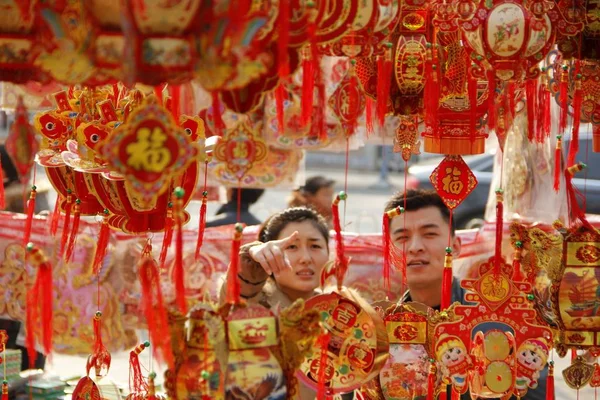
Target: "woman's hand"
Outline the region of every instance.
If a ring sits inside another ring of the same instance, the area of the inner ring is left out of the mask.
[[[250,257],[256,262],[259,263],[268,275],[277,274],[285,269],[290,269],[292,268],[284,252],[286,246],[297,240],[298,232],[296,231],[291,235],[283,239],[271,241],[252,247],[249,252]]]

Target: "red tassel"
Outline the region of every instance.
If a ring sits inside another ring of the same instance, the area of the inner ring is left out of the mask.
[[[503,193],[501,189],[496,189],[496,198],[497,202],[496,209],[496,225],[495,248],[495,257],[494,264],[495,274],[500,274],[501,270],[502,245],[503,229],[504,228],[503,221]]]
[[[536,119],[538,119],[536,113],[540,111],[537,108],[537,98],[536,100],[537,87],[536,89],[537,81],[532,79],[526,82],[527,113],[528,127],[528,138],[531,143],[536,135],[535,124]]]
[[[425,74],[426,78],[424,98],[425,119],[425,123],[428,129],[431,129],[434,135],[437,135],[438,131],[437,127],[438,123],[437,115],[439,106],[440,84],[436,63],[435,65],[435,56],[430,46],[429,46],[426,53]]]
[[[35,209],[36,196],[37,194],[35,185],[33,185],[31,190],[30,195],[27,206],[27,218],[26,218],[24,234],[23,239],[23,246],[26,247],[30,240],[32,228],[33,218],[34,213]]]
[[[34,309],[39,309],[39,314],[34,312],[35,318],[27,322],[35,324],[35,328],[31,327],[34,330],[41,325],[42,331],[42,339],[41,341],[45,354],[48,355],[52,353],[53,319],[53,289],[52,266],[48,259],[42,251],[34,246],[28,246],[28,261],[30,265],[37,269],[37,273],[31,298],[28,298],[28,309],[30,305]],[[33,350],[35,353],[35,341],[33,338]]]
[[[195,259],[198,260],[199,258],[201,249],[203,244],[203,240],[206,223],[207,200],[208,192],[204,190],[200,212],[199,225],[199,229],[196,247],[195,254]]]
[[[174,365],[173,356],[171,350],[171,341],[168,329],[164,328],[168,326],[168,320],[164,304],[160,281],[160,277],[157,264],[151,254],[152,248],[150,244],[147,244],[142,254],[142,258],[138,268],[138,272],[142,291],[142,297],[141,301],[145,316],[151,341],[153,344],[153,353],[157,359],[163,360],[170,366]]]
[[[38,288],[35,284],[27,293],[26,298],[27,309],[26,310],[26,345],[29,362],[29,368],[33,370],[37,356],[35,332],[38,327]]]
[[[559,93],[560,116],[559,121],[559,132],[563,136],[566,130],[568,113],[568,67],[564,64],[560,82]]]
[[[546,400],[554,400],[554,364],[551,360],[548,364],[548,376],[546,384]]]
[[[329,368],[328,357],[328,347],[330,342],[331,336],[329,332],[320,334],[318,341],[318,346],[320,349],[320,354],[318,372],[318,383],[317,400],[324,400],[327,394],[326,387],[326,383],[327,369]]]
[[[80,222],[80,200],[76,198],[74,209],[74,214],[73,223],[71,231],[69,238],[67,249],[64,259],[66,263],[70,262],[74,249],[76,241],[78,234]]]
[[[447,400],[447,394],[446,389],[447,391],[445,384],[442,390],[439,394],[438,396],[438,400]]]
[[[95,368],[95,376],[105,376],[109,371],[111,363],[111,355],[103,344],[102,337],[102,327],[101,322],[102,313],[98,310],[93,320],[94,341],[93,352],[88,359],[87,364],[87,374],[89,375],[91,368]]]
[[[225,128],[225,125],[222,118],[220,100],[218,92],[212,92],[212,102],[213,122],[216,134],[221,137]]]
[[[384,287],[387,291],[391,291],[391,270],[392,246],[390,232],[391,219],[405,212],[403,208],[399,206],[391,210],[385,212],[383,216],[382,228],[383,250],[383,269]],[[402,264],[402,278],[404,282],[406,278],[406,266]]]
[[[336,239],[336,249],[335,272],[337,281],[338,289],[341,290],[343,284],[343,280],[348,267],[348,259],[345,255],[345,250],[341,231],[342,231],[339,213],[339,204],[341,200],[346,201],[347,197],[346,192],[340,192],[333,201],[332,206],[333,225]]]
[[[385,117],[388,111],[388,102],[390,95],[391,82],[392,76],[391,43],[386,43],[387,48],[384,54],[378,58],[377,63],[377,95],[376,114],[378,126],[383,127],[385,123]]]
[[[305,125],[310,123],[313,110],[314,94],[315,80],[321,78],[321,74],[318,72],[320,65],[317,48],[316,37],[316,25],[315,20],[318,12],[312,7],[309,11],[309,19],[307,27],[308,46],[303,49],[303,57],[302,66],[303,70],[301,108],[301,123]]]
[[[57,196],[53,212],[50,219],[50,234],[53,238],[56,234],[58,229],[58,224],[60,216],[60,205],[61,201],[62,201],[60,196]]]
[[[70,189],[68,192],[66,205],[65,206],[65,212],[64,223],[62,229],[60,248],[59,253],[60,257],[62,257],[64,253],[70,231],[69,229],[70,225],[70,220],[72,208],[72,197]]]
[[[278,135],[282,136],[285,132],[285,119],[284,104],[285,90],[282,82],[281,81],[275,91],[276,109],[278,124]]]
[[[366,97],[366,106],[365,110],[366,128],[367,138],[369,138],[374,132],[373,111],[373,101],[371,97],[367,96]]]
[[[432,362],[430,366],[428,377],[428,389],[427,400],[435,400],[435,393],[436,389],[435,385],[436,381],[436,368],[434,363]]]
[[[488,85],[488,129],[491,130],[495,129],[496,123],[496,81],[495,70],[491,69],[487,71]]]
[[[148,386],[145,381],[143,377],[139,360],[139,355],[144,349],[150,345],[147,341],[137,346],[130,352],[129,365],[129,386],[130,394],[135,395],[145,395],[148,391]]]
[[[470,123],[470,136],[471,144],[475,139],[477,131],[477,80],[474,78],[470,78],[468,81],[468,90],[470,109],[469,117]]]
[[[289,0],[280,0],[279,5],[278,28],[279,28],[278,47],[278,72],[280,81],[288,76],[290,72],[288,52],[290,16],[290,7]]]
[[[183,315],[187,315],[187,306],[185,298],[185,292],[183,258],[183,220],[184,216],[183,203],[184,190],[179,187],[174,190],[176,198],[174,206],[174,219],[176,226],[176,244],[175,253],[174,276],[176,295],[176,303],[179,310]]]
[[[585,211],[579,204],[579,199],[585,200],[585,196],[573,185],[572,181],[573,175],[587,167],[585,163],[578,163],[566,169],[564,174],[565,178],[565,189],[567,197],[568,208],[570,213],[570,219],[572,224],[577,221],[584,227],[591,231],[595,231],[592,225],[590,224],[585,215]]]
[[[169,85],[168,90],[170,97],[170,105],[169,109],[174,118],[175,121],[179,121],[180,117],[180,112],[181,108],[180,104],[181,94],[181,87],[178,85]]]
[[[159,264],[162,272],[165,270],[165,265],[168,249],[170,246],[172,241],[174,220],[173,215],[172,205],[173,204],[169,203],[165,220],[165,228],[163,236],[163,240],[160,254],[159,259]]]
[[[572,135],[569,149],[567,165],[571,166],[575,163],[575,159],[577,154],[579,150],[579,133],[583,98],[581,86],[581,81],[579,77],[578,77],[575,84],[576,88],[574,93],[573,104],[573,120]]]
[[[105,257],[109,242],[110,238],[110,228],[108,224],[107,218],[106,214],[107,212],[105,209],[105,216],[102,223],[98,237],[98,241],[94,258],[93,263],[93,274],[96,275],[98,274],[102,266]]]
[[[513,280],[516,282],[524,281],[527,278],[522,274],[521,267],[522,247],[523,245],[521,241],[516,241],[515,246],[515,250],[512,267],[513,267]]]
[[[443,279],[442,284],[442,290],[441,303],[440,308],[443,310],[449,307],[451,303],[452,297],[452,282],[453,278],[452,267],[452,252],[451,248],[447,248],[445,257],[444,262]]]
[[[8,384],[6,383],[2,383],[2,400],[9,400],[8,393]]]
[[[560,188],[560,178],[562,170],[562,136],[558,134],[557,138],[557,142],[555,150],[555,155],[554,159],[555,163],[554,168],[554,180],[553,187],[556,192],[558,192]]]
[[[538,143],[543,143],[550,134],[551,132],[551,96],[547,81],[547,77],[544,73],[541,79],[541,83],[538,98],[538,108],[539,110],[537,126],[537,139]],[[542,68],[542,72],[546,71]]]
[[[239,252],[241,244],[243,225],[239,223],[236,223],[235,230],[232,242],[230,257],[230,265],[228,270],[227,285],[227,302],[231,304],[240,304],[240,285],[238,277],[239,269]]]
[[[508,83],[507,84],[507,94],[509,109],[509,114],[511,118],[511,120],[514,120],[516,112],[515,95],[515,89],[516,84],[514,82],[510,82]]]

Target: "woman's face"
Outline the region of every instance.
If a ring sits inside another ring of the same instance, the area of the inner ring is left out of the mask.
[[[303,221],[301,222],[291,222],[281,231],[277,239],[282,239],[291,235],[296,231],[298,232],[297,239],[293,242],[287,244],[283,249],[286,258],[292,268],[283,271],[275,275],[275,279],[278,285],[282,290],[292,301],[298,298],[306,298],[312,296],[313,292],[320,284],[320,275],[323,268],[329,259],[329,254],[328,243],[319,230],[315,227],[311,221]]]

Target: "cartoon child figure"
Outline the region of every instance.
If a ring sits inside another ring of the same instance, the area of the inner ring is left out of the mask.
[[[549,347],[546,341],[541,338],[536,339],[526,339],[519,347],[517,353],[517,375],[515,383],[515,387],[520,391],[525,391],[529,388],[535,389],[538,384],[537,379],[539,378],[540,372],[546,364],[549,351]]]
[[[436,345],[435,352],[437,360],[442,364],[442,370],[445,378],[450,378],[455,389],[460,393],[465,393],[467,389],[467,373],[471,364],[471,360],[466,348],[462,340],[456,336],[446,334],[442,334],[439,339]]]

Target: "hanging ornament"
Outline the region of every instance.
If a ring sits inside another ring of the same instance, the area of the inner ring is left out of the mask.
[[[397,153],[401,153],[402,158],[405,162],[409,161],[412,155],[421,155],[420,148],[421,142],[419,141],[418,128],[418,124],[413,117],[400,116],[400,123],[395,132],[394,145],[393,151]]]
[[[10,157],[13,164],[17,170],[19,177],[22,182],[28,181],[30,176],[31,170],[34,165],[34,157],[38,151],[39,145],[36,139],[34,130],[30,124],[26,107],[23,103],[23,97],[19,96],[15,113],[15,121],[12,126],[5,142],[5,148]]]
[[[430,177],[430,181],[448,208],[452,210],[462,203],[467,196],[474,190],[478,183],[476,178],[468,166],[460,156],[447,155],[444,159],[433,172]]]
[[[340,83],[338,87],[329,99],[329,105],[339,120],[347,138],[353,135],[356,129],[359,117],[364,113],[366,101],[365,96],[361,88],[361,84],[354,71],[355,60],[350,60],[350,66],[343,79]]]

